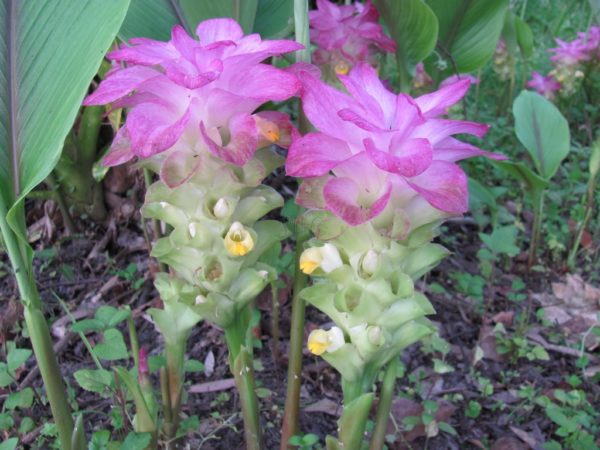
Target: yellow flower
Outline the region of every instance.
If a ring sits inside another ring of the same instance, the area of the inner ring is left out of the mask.
[[[345,344],[345,341],[343,333],[341,329],[334,326],[328,331],[321,329],[314,330],[309,334],[307,345],[310,352],[316,355],[321,355],[326,352],[333,352],[337,350]]]
[[[234,222],[230,228],[224,239],[224,244],[227,251],[233,256],[244,256],[252,250],[254,246],[254,242],[252,237],[248,230],[239,222]]]
[[[321,247],[312,247],[305,250],[302,254],[299,261],[300,269],[306,274],[312,274],[319,266],[326,274],[342,266],[343,264],[339,252],[335,246],[331,244],[326,244]]]
[[[306,274],[310,274],[318,267],[322,260],[322,256],[319,248],[313,247],[305,250],[301,255],[299,263],[299,266],[302,272]]]
[[[344,61],[339,61],[335,64],[334,69],[335,73],[339,75],[347,75],[350,70],[350,66]]]

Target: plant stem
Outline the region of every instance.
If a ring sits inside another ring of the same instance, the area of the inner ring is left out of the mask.
[[[396,374],[398,363],[398,358],[393,358],[388,364],[384,376],[379,399],[379,404],[375,421],[375,428],[373,432],[370,445],[369,450],[382,450],[384,446],[393,396],[396,383]]]
[[[534,205],[534,221],[532,229],[532,238],[530,247],[529,251],[528,264],[528,270],[530,270],[534,263],[536,258],[537,248],[539,244],[539,239],[540,235],[543,211],[544,207],[545,191],[541,191]]]
[[[286,397],[282,431],[281,450],[292,448],[288,444],[289,439],[299,433],[299,401],[300,397],[304,332],[305,312],[306,306],[304,300],[300,297],[300,293],[307,284],[308,279],[306,275],[300,270],[298,261],[303,250],[304,243],[308,237],[306,231],[299,231],[296,242],[296,250],[295,259],[296,263],[293,289],[291,323],[290,328],[290,342]]]
[[[245,441],[247,450],[260,450],[263,448],[262,441],[262,434],[260,424],[260,413],[254,376],[253,361],[250,344],[246,347],[246,329],[248,326],[248,321],[244,319],[244,311],[238,313],[237,320],[231,325],[225,329],[225,337],[229,352],[230,369],[234,376],[237,389],[240,396],[240,400],[244,425]]]
[[[75,234],[77,232],[77,228],[69,212],[69,209],[63,196],[59,186],[55,179],[53,174],[51,172],[47,177],[45,181],[48,186],[53,194],[53,198],[57,203],[62,216],[67,233],[69,235]]]
[[[71,450],[71,442],[74,424],[67,398],[63,380],[52,344],[52,340],[47,323],[43,315],[41,300],[33,276],[33,268],[24,246],[19,243],[19,239],[6,220],[7,210],[4,202],[0,199],[0,228],[6,249],[13,267],[19,291],[24,308],[24,315],[33,350],[40,370],[52,412],[58,431],[61,448],[65,450]],[[20,215],[24,224],[24,210],[20,206]]]
[[[134,322],[133,317],[131,310],[130,309],[130,314],[127,320],[130,340],[130,345],[133,356],[135,368],[139,371],[139,343],[137,333]]]
[[[280,358],[281,360],[279,343],[280,335],[280,308],[278,296],[278,290],[276,282],[271,282],[271,296],[272,300],[271,319],[271,331],[272,347],[273,359],[278,366],[281,363]]]
[[[154,235],[154,241],[156,241],[162,237],[162,233],[161,233],[159,221],[156,219],[151,219],[152,227]],[[144,168],[143,171],[146,190],[153,184],[152,174],[149,169]],[[165,264],[159,261],[158,263],[159,267],[159,271],[163,272],[167,272],[167,268]],[[142,221],[144,220],[142,217]]]
[[[165,342],[165,353],[169,394],[171,419],[168,430],[166,430],[167,437],[171,439],[175,437],[179,422],[179,414],[181,406],[181,400],[183,388],[184,367],[185,355],[185,350],[187,339],[187,335],[183,342]]]

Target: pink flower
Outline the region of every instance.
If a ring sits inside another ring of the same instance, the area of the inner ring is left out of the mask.
[[[527,82],[527,87],[532,88],[540,94],[549,99],[553,99],[555,92],[560,91],[561,85],[551,74],[544,76],[539,73],[535,71],[532,74],[532,79]]]
[[[481,137],[486,133],[488,126],[472,122],[445,119],[440,117],[464,96],[470,85],[470,80],[461,80],[437,91],[414,99],[403,93],[396,95],[385,88],[373,68],[366,64],[358,64],[348,75],[340,77],[350,96],[325,84],[308,72],[300,72],[299,77],[303,85],[302,98],[305,113],[318,131],[294,140],[290,147],[285,169],[289,175],[306,178],[301,185],[298,202],[310,208],[327,209],[351,225],[358,225],[376,217],[387,209],[394,214],[401,209],[410,221],[413,208],[422,208],[424,201],[436,209],[449,214],[458,214],[466,211],[468,206],[467,177],[455,162],[461,159],[482,155],[498,159],[502,156],[485,152],[472,145],[458,141],[453,136],[457,134],[469,134]]]
[[[311,40],[319,47],[314,55],[314,62],[319,65],[331,65],[337,73],[346,74],[353,65],[359,62],[373,62],[374,54],[378,52],[394,52],[396,47],[395,41],[384,34],[381,26],[378,22],[379,14],[370,0],[364,4],[357,2],[352,5],[345,5],[339,6],[327,0],[317,0],[318,9],[309,12],[311,31]]]
[[[125,125],[120,129],[104,162],[107,166],[121,164],[135,157],[146,158],[173,148],[191,148],[195,151],[206,149],[229,163],[244,165],[258,147],[286,140],[281,134],[290,129],[289,119],[284,115],[275,115],[268,119],[252,113],[265,102],[286,100],[297,93],[301,85],[294,74],[260,62],[270,57],[302,48],[297,42],[282,40],[262,41],[258,34],[244,36],[241,28],[233,19],[210,19],[199,24],[196,31],[199,41],[191,38],[180,25],[173,28],[171,41],[163,42],[142,38],[131,39],[129,47],[123,47],[107,55],[114,62],[126,63],[126,67],[113,69],[96,91],[86,98],[84,105],[95,105],[111,103],[116,107],[130,107]]]

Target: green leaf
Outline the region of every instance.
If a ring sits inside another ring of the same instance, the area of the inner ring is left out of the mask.
[[[97,319],[83,319],[85,320],[78,321],[71,326],[71,331],[79,333],[86,333],[92,331],[101,331],[105,329],[105,324],[101,321]]]
[[[35,424],[33,420],[29,417],[23,417],[20,424],[19,423],[19,428],[18,430],[19,434],[23,434],[27,433],[31,431],[35,428]]]
[[[434,372],[435,372],[439,374],[450,373],[454,371],[455,369],[453,366],[439,359],[435,358],[433,359],[434,365]]]
[[[14,382],[13,378],[8,370],[6,363],[2,362],[0,362],[0,388],[6,387]]]
[[[294,0],[259,0],[253,30],[255,33],[259,33],[263,39],[278,39],[286,37],[294,28]]]
[[[165,41],[170,39],[172,27],[177,24],[185,25],[180,15],[176,1],[166,0],[131,0],[131,3],[118,34],[121,39],[125,41],[135,37],[145,37]]]
[[[105,340],[94,347],[94,352],[98,358],[111,361],[128,358],[128,352],[122,333],[115,328],[106,330],[103,334]]]
[[[14,348],[10,350],[7,356],[7,368],[10,373],[14,373],[18,368],[24,364],[31,355],[32,351],[28,349],[20,349]]]
[[[533,55],[534,43],[533,33],[531,29],[527,23],[522,19],[516,16],[515,19],[515,27],[517,42],[521,52],[525,58],[529,58]]]
[[[534,92],[523,90],[513,103],[513,114],[515,118],[515,131],[518,138],[528,151],[535,165],[537,171],[545,180],[550,180],[556,173],[562,161],[568,154],[570,150],[570,134],[567,121],[553,104],[542,96]]]
[[[97,393],[104,393],[112,386],[113,376],[108,370],[81,369],[74,373],[74,377],[80,387],[85,390]]]
[[[525,184],[526,188],[526,194],[530,197],[530,201],[535,202],[535,200],[549,185],[548,181],[538,175],[522,163],[517,163],[506,161],[495,161],[492,163],[505,172],[516,178]]]
[[[520,251],[520,248],[516,246],[516,240],[518,229],[513,225],[509,225],[495,228],[491,234],[480,233],[479,235],[481,239],[489,248],[493,252],[497,254],[505,254],[512,257],[518,255]]]
[[[32,406],[34,395],[32,388],[26,388],[21,391],[15,392],[9,395],[6,399],[4,403],[4,408],[9,410],[13,410],[17,408],[28,408]]]
[[[14,450],[16,447],[18,442],[18,438],[10,438],[0,443],[0,450]]]
[[[200,22],[210,18],[227,17],[234,18],[242,27],[245,33],[249,33],[252,31],[258,7],[258,0],[229,0],[209,1],[187,0],[179,0],[181,10],[190,30],[194,30]]]
[[[185,361],[184,366],[184,371],[187,372],[192,373],[203,372],[204,370],[204,364],[201,362],[197,360],[191,359]]]
[[[428,5],[422,0],[374,0],[381,15],[397,45],[397,59],[399,68],[412,75],[416,64],[425,59],[434,50],[438,35],[438,21],[436,16]]]
[[[505,13],[508,6],[508,0],[489,0],[483,1],[461,0],[427,0],[428,4],[436,15],[439,22],[439,30],[438,45],[443,49],[442,56],[450,56],[458,72],[470,72],[478,70],[491,58],[494,52],[504,24]]]
[[[150,433],[140,433],[130,432],[125,439],[121,445],[120,450],[145,450],[149,444],[151,440],[152,436]]]
[[[5,0],[0,3],[0,73],[0,204],[9,209],[8,220],[15,233],[24,239],[25,229],[21,218],[23,198],[49,174],[59,158],[64,140],[72,125],[88,87],[122,22],[129,4],[129,0],[79,0],[29,1]]]
[[[14,425],[14,421],[11,415],[7,413],[0,413],[0,431],[7,430],[11,429]]]
[[[121,322],[127,319],[130,315],[130,310],[126,309],[119,309],[109,306],[106,305],[99,307],[95,314],[95,318],[101,321],[105,326],[105,328],[113,328]]]
[[[101,430],[95,431],[92,435],[91,440],[88,446],[88,450],[106,450],[110,439],[110,432],[107,430]]]
[[[445,432],[454,436],[457,436],[458,434],[454,427],[453,427],[449,424],[446,422],[440,422],[439,421],[438,426],[440,430]]]

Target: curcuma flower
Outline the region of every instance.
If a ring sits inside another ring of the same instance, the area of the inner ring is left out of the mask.
[[[504,158],[455,139],[456,134],[467,134],[482,137],[489,127],[478,123],[447,119],[441,117],[466,94],[470,84],[470,80],[460,80],[439,90],[414,99],[405,93],[396,95],[384,87],[375,70],[367,64],[359,64],[346,76],[338,76],[348,93],[331,88],[307,71],[301,71],[298,75],[302,84],[302,100],[305,113],[318,131],[293,140],[285,167],[288,175],[304,178],[297,201],[308,208],[328,210],[351,226],[355,226],[379,218],[393,217],[399,236],[419,226],[422,218],[438,214],[442,217],[464,213],[468,206],[467,177],[455,161],[481,155],[497,159]]]
[[[145,38],[131,39],[130,44],[110,53],[108,57],[114,62],[126,64],[112,70],[96,91],[85,100],[86,106],[112,103],[114,107],[130,107],[126,124],[121,128],[104,160],[104,164],[109,166],[121,164],[135,157],[147,158],[168,150],[175,151],[182,148],[197,153],[205,149],[227,162],[242,166],[250,159],[256,150],[274,143],[285,147],[289,144],[292,127],[288,117],[278,112],[253,113],[264,102],[285,100],[296,94],[300,86],[294,74],[261,62],[270,57],[297,50],[303,47],[293,41],[283,40],[262,41],[258,34],[244,36],[241,27],[232,19],[212,19],[200,23],[196,30],[197,40],[193,39],[179,25],[173,28],[171,41],[163,42]]]
[[[554,98],[556,92],[560,91],[561,84],[556,80],[552,74],[544,76],[539,73],[535,71],[532,74],[532,78],[527,83],[527,87],[533,89],[541,95],[545,97],[550,100]]]
[[[317,0],[317,10],[309,12],[311,41],[318,45],[313,58],[316,64],[335,74],[347,74],[354,65],[360,62],[366,62],[377,65],[377,55],[383,52],[394,52],[396,48],[396,42],[384,34],[381,26],[378,22],[379,14],[370,0],[363,4],[359,2],[349,5],[339,6],[327,0]]]

